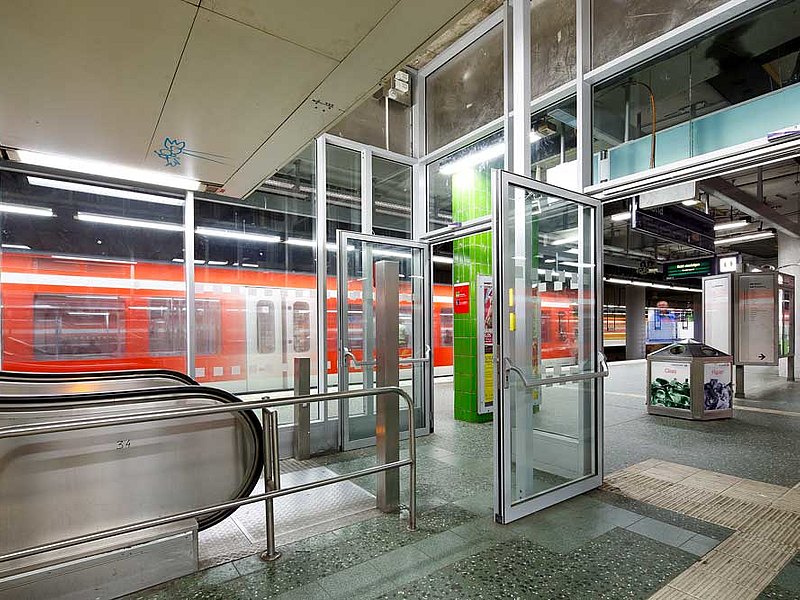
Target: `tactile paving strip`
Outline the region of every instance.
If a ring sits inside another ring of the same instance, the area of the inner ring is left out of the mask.
[[[676,512],[733,529],[735,533],[652,596],[650,600],[754,600],[800,549],[800,483],[792,489],[657,460],[648,460],[608,476],[604,484],[605,489]]]

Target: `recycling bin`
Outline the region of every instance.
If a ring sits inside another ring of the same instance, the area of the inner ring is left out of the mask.
[[[728,418],[733,416],[733,361],[732,356],[705,344],[692,340],[671,344],[647,356],[647,413],[696,420]]]

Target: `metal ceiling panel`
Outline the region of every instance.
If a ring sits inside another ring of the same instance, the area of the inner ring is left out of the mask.
[[[249,25],[340,61],[363,39],[399,0],[327,0],[323,5],[317,2],[276,0],[202,0],[203,7]]]
[[[152,133],[197,9],[181,0],[138,0],[134,2],[109,2],[105,0],[26,0],[21,2],[0,2],[0,131],[0,143],[19,148],[71,155],[139,166],[149,146]]]
[[[194,26],[147,157],[147,165],[154,168],[169,168],[177,174],[212,182],[224,182],[281,123],[295,110],[326,75],[337,65],[336,61],[274,36],[206,10],[201,9]],[[184,144],[172,159],[157,155],[172,141]]]

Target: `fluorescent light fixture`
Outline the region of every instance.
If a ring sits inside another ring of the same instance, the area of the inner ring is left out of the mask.
[[[672,289],[679,291],[685,291],[690,292],[699,293],[703,290],[699,289],[686,287],[677,286],[673,286]]]
[[[611,220],[615,222],[619,222],[623,221],[630,220],[632,215],[630,211],[623,212],[611,215]]]
[[[624,285],[629,285],[633,283],[631,280],[612,278],[608,278],[604,280],[610,283],[612,283]]]
[[[55,216],[51,208],[47,208],[21,205],[4,203],[0,203],[0,212],[25,215],[32,216],[51,217]]]
[[[737,229],[751,224],[747,221],[743,220],[734,221],[721,223],[715,225],[714,228],[715,231],[723,231]]]
[[[78,212],[75,218],[79,221],[139,228],[179,232],[184,230],[182,225],[140,219],[116,217],[90,213]]]
[[[682,201],[682,205],[685,206],[690,207],[688,206],[693,206],[700,203],[701,202],[697,199],[688,199]]]
[[[775,237],[774,231],[761,231],[752,233],[728,237],[715,240],[715,245],[720,246],[764,239]]]
[[[31,247],[26,245],[18,244],[2,244],[2,248],[4,249],[21,250],[31,250]]]
[[[556,259],[551,258],[549,259],[545,259],[544,262],[546,264],[552,264],[556,262]]]
[[[579,241],[579,234],[572,234],[558,240],[555,240],[550,244],[555,245],[562,245],[570,243],[574,243]]]
[[[293,238],[289,238],[285,240],[285,244],[304,247],[308,247],[312,248],[316,246],[316,242],[313,240],[307,239]]]
[[[250,263],[242,263],[241,267],[242,266],[245,267],[254,268],[258,268],[258,264]]]
[[[173,257],[172,262],[177,263],[184,263],[184,259],[182,258],[174,258]]]
[[[568,261],[564,261],[560,263],[563,266],[569,266],[579,268],[585,268],[594,267],[594,263],[587,263]]]
[[[157,171],[132,168],[99,161],[89,160],[59,155],[48,154],[23,150],[16,150],[21,162],[58,169],[138,182],[185,190],[197,191],[201,185],[199,181],[184,177],[164,173]]]
[[[78,192],[154,203],[175,206],[183,206],[185,202],[183,199],[118,189],[91,185],[65,181],[28,176],[27,179],[30,184],[37,186]]]
[[[581,252],[576,248],[572,248],[570,249],[564,250],[564,253],[577,255]]]
[[[377,248],[373,250],[373,255],[378,256],[399,258],[408,259],[412,257],[410,252],[397,251],[389,250],[377,249]]]
[[[631,281],[632,285],[640,287],[650,287],[653,285],[649,282],[639,281]]]
[[[228,265],[228,261],[209,260],[207,264],[210,266],[226,266]]]
[[[446,163],[439,168],[439,172],[444,175],[451,175],[471,169],[481,164],[503,156],[505,151],[505,142],[494,144],[476,152],[467,155],[459,159]],[[544,137],[537,132],[532,130],[529,137],[531,143],[539,140]]]
[[[99,258],[64,255],[51,255],[52,259],[86,262],[108,263],[115,264],[122,264],[133,265],[138,263],[136,261],[120,260]]]
[[[672,286],[667,285],[663,284],[658,284],[654,283],[650,285],[654,288],[661,289],[670,289]]]
[[[231,239],[244,241],[270,243],[275,243],[280,241],[280,237],[275,235],[260,234],[241,232],[233,230],[220,229],[205,227],[197,227],[194,231],[198,234],[210,237],[216,237],[226,239]]]
[[[452,265],[454,261],[455,260],[451,257],[443,256],[433,256],[432,258],[432,262],[442,264],[448,264]]]

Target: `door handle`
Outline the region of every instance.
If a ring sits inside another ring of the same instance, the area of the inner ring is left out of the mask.
[[[342,350],[343,356],[345,360],[345,363],[347,363],[348,359],[352,362],[353,366],[357,368],[362,368],[365,366],[372,366],[376,365],[376,361],[363,361],[359,362],[351,351],[348,347],[343,347]]]
[[[421,358],[412,358],[400,359],[399,362],[401,364],[422,364],[430,362],[431,358],[431,350],[430,346],[426,344],[425,347],[425,356]]]
[[[522,381],[525,388],[530,389],[539,387],[593,379],[605,377],[609,375],[608,365],[605,356],[603,352],[598,352],[598,363],[602,370],[597,372],[583,373],[562,376],[531,380],[527,376],[521,369],[512,363],[510,359],[505,358],[504,388],[508,388],[510,384],[510,375],[513,371]]]

